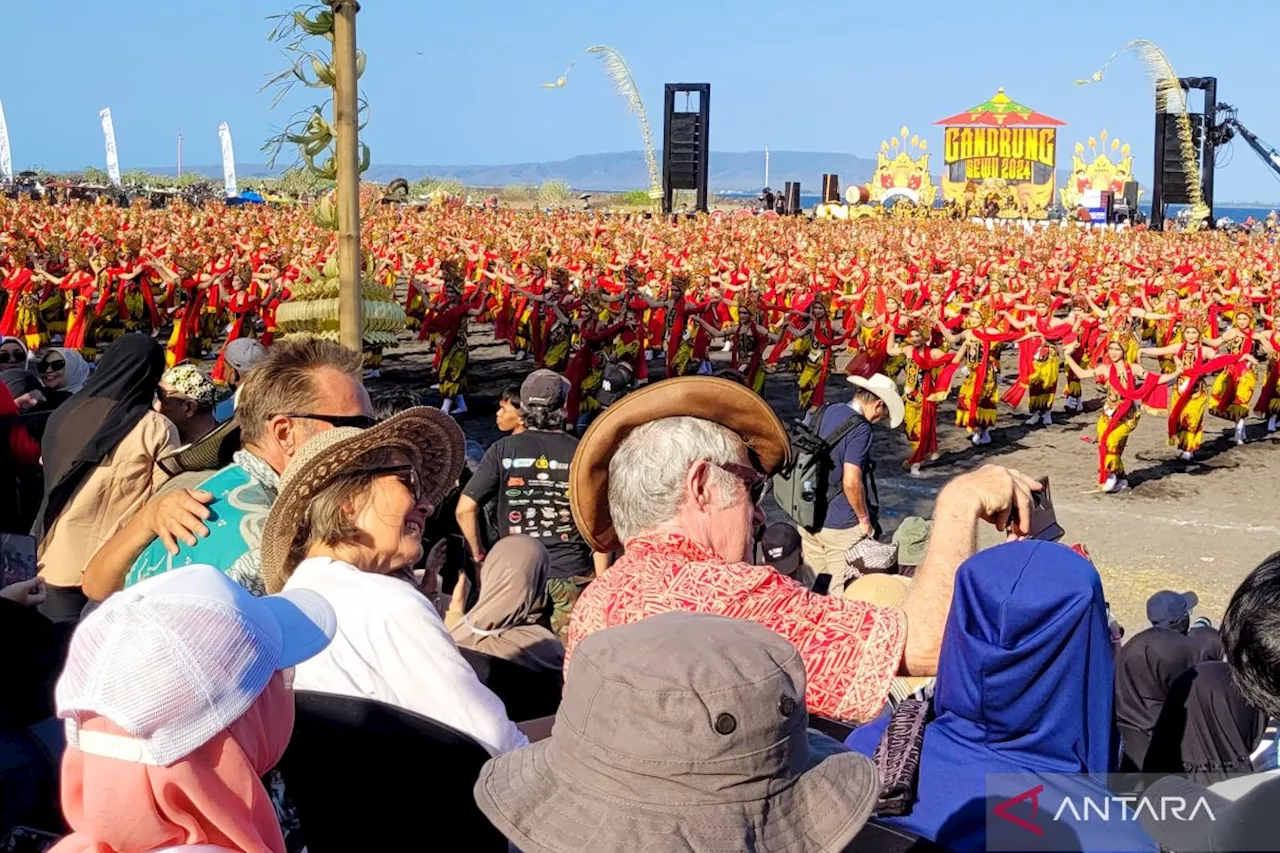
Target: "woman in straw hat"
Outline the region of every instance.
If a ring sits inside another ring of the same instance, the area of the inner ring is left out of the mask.
[[[342,426],[312,437],[288,465],[263,533],[262,572],[267,591],[309,589],[324,595],[337,610],[339,629],[332,646],[297,670],[297,689],[372,699],[413,711],[471,735],[494,756],[529,741],[507,717],[502,702],[483,685],[460,654],[431,601],[401,575],[421,560],[423,525],[456,482],[465,460],[463,434],[448,416],[434,408],[414,407],[365,430]]]

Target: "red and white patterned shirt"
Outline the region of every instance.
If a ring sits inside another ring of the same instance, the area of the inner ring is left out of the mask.
[[[649,616],[672,611],[700,612],[753,621],[785,637],[800,651],[807,677],[806,703],[811,713],[844,721],[865,722],[875,717],[884,705],[901,660],[906,638],[906,618],[900,610],[816,594],[768,566],[726,562],[682,535],[639,536],[626,543],[625,555],[601,577],[588,586],[574,606],[566,646],[566,667],[577,643],[594,631],[637,621]]]

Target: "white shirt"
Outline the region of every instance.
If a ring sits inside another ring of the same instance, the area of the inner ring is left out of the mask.
[[[325,557],[304,559],[287,582],[284,589],[310,589],[326,597],[338,616],[335,639],[323,652],[296,667],[294,689],[378,700],[422,715],[470,735],[495,756],[528,744],[528,738],[508,719],[503,702],[482,683],[458,651],[454,641],[431,603],[407,582],[393,577],[361,572],[351,565]]]

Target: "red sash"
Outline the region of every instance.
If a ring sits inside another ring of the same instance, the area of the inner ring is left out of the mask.
[[[1112,364],[1107,384],[1120,395],[1121,401],[1112,415],[1103,434],[1099,439],[1099,484],[1105,483],[1107,476],[1105,461],[1108,440],[1113,431],[1126,416],[1135,403],[1145,403],[1159,387],[1159,375],[1149,372],[1141,386],[1135,385],[1131,369],[1125,365],[1125,378],[1127,383],[1121,381],[1116,366]]]
[[[982,344],[982,353],[975,370],[973,390],[969,401],[968,412],[971,420],[976,418],[982,388],[984,387],[992,345],[999,343],[1008,342],[1020,337],[1021,332],[1010,332],[991,334],[977,330],[972,330],[975,338]]]
[[[1192,396],[1195,386],[1202,377],[1230,367],[1243,357],[1239,354],[1226,354],[1201,363],[1197,354],[1197,364],[1183,372],[1182,376],[1189,379],[1184,390],[1178,394],[1169,413],[1167,427],[1170,439],[1176,435],[1180,418]],[[1185,343],[1176,356],[1180,363]]]

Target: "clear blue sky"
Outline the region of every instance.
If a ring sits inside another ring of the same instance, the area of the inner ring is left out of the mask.
[[[575,154],[638,149],[640,135],[594,59],[580,53],[590,44],[611,44],[627,58],[642,89],[659,140],[664,82],[712,83],[712,147],[717,150],[797,149],[870,155],[904,123],[940,148],[941,134],[930,122],[987,99],[1002,85],[1013,99],[1069,122],[1060,139],[1059,166],[1068,165],[1072,146],[1103,128],[1133,145],[1140,179],[1150,182],[1152,124],[1151,87],[1133,56],[1118,58],[1101,86],[1073,87],[1129,38],[1146,37],[1165,48],[1180,75],[1217,75],[1222,99],[1240,107],[1242,120],[1263,138],[1280,147],[1280,95],[1276,74],[1280,12],[1275,1],[1063,3],[1046,0],[942,2],[651,0],[647,2],[366,0],[359,19],[359,41],[370,57],[363,85],[374,112],[365,136],[378,162],[417,164],[502,163],[561,159]],[[123,168],[173,164],[178,128],[185,134],[187,164],[218,163],[217,124],[230,122],[240,162],[261,162],[257,147],[290,112],[309,103],[302,92],[273,112],[259,85],[284,62],[267,40],[267,15],[288,8],[268,0],[124,0],[111,4],[81,0],[5,4],[6,41],[0,52],[0,87],[17,167],[75,168],[104,161],[97,109],[112,107]],[[1280,184],[1239,141],[1231,164],[1219,170],[1219,200],[1280,200]],[[567,88],[541,89],[577,58]]]

